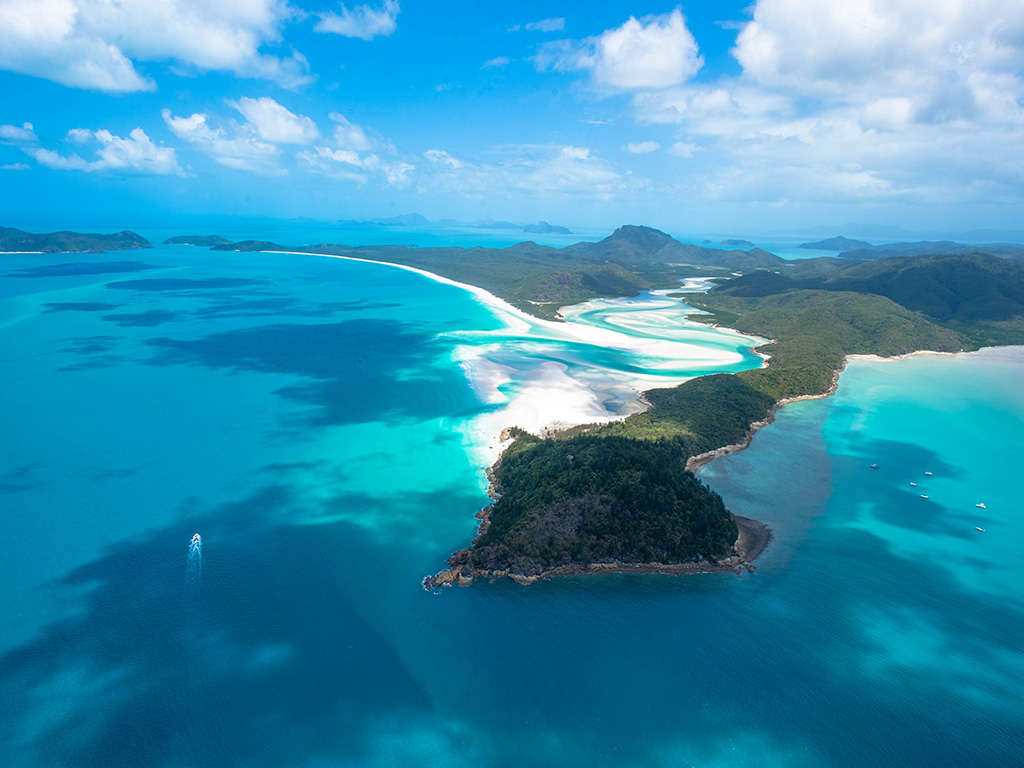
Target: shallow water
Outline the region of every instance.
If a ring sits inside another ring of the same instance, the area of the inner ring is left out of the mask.
[[[616,392],[601,405],[618,408],[634,366],[663,379],[694,374],[694,364],[623,347],[616,353],[493,310],[460,289],[393,268],[314,257],[217,253],[187,247],[127,254],[6,257],[0,292],[1,424],[0,501],[7,537],[0,643],[0,759],[4,766],[651,765],[1011,765],[1023,743],[1020,564],[1001,547],[1024,523],[1013,502],[1024,420],[1016,389],[1024,363],[1017,351],[849,365],[835,398],[792,404],[743,453],[711,463],[703,474],[733,509],[768,522],[777,534],[754,574],[681,578],[628,576],[570,579],[522,588],[506,582],[426,594],[418,581],[473,535],[473,513],[486,502],[479,462],[489,417],[514,402],[552,365],[569,382]],[[640,339],[702,333],[679,321],[680,307],[650,295],[628,305],[581,308],[579,324]],[[709,332],[697,340],[733,369],[759,364],[741,338]],[[202,583],[189,578],[188,543],[197,530],[203,538]],[[479,350],[483,365],[465,364],[466,350]],[[497,370],[485,384],[466,373]]]

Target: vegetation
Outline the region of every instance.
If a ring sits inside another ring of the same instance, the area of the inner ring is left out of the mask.
[[[706,294],[683,294],[688,303],[709,313],[692,319],[717,323],[772,340],[759,350],[771,357],[767,368],[696,378],[676,388],[647,391],[650,409],[615,423],[577,427],[544,440],[516,430],[516,438],[495,467],[493,479],[500,496],[491,509],[481,537],[449,561],[455,574],[508,572],[529,578],[558,567],[620,562],[673,564],[721,558],[732,552],[738,526],[717,495],[685,469],[687,458],[742,441],[755,423],[765,420],[782,399],[828,393],[847,354],[866,353],[890,356],[918,350],[959,351],[993,343],[1024,343],[1024,269],[1008,260],[980,254],[907,256],[871,261],[824,258],[789,263],[758,249],[725,251],[683,244],[654,229],[624,226],[603,241],[555,249],[531,243],[496,249],[319,246],[299,249],[254,242],[216,246],[235,250],[299,250],[359,257],[414,266],[485,288],[535,314],[551,317],[560,306],[599,296],[627,296],[652,287],[678,286],[679,279],[697,274],[716,277],[722,282]]]
[[[127,231],[111,234],[87,234],[65,231],[53,233],[34,234],[11,228],[0,227],[0,252],[35,252],[58,253],[88,252],[147,248],[151,247],[148,241],[134,232]]]
[[[286,246],[262,241],[217,244],[213,249],[243,251],[284,250],[347,256],[400,264],[421,268],[448,278],[482,287],[527,312],[543,317],[554,317],[559,307],[597,297],[633,296],[644,289],[678,287],[679,279],[697,274],[728,276],[736,270],[781,266],[785,261],[764,251],[724,250],[684,244],[657,230],[645,227],[625,226],[598,243],[580,243],[561,249],[526,242],[502,249],[488,248],[377,246],[352,247],[344,245]]]
[[[204,246],[208,247],[222,245],[229,245],[232,241],[216,235],[201,236],[203,235],[186,235],[172,237],[165,240],[163,244],[172,245],[178,244],[183,245]]]
[[[512,449],[501,458],[499,474],[502,495],[491,510],[489,527],[469,551],[468,566],[481,570],[504,570],[530,577],[562,565],[584,563],[678,563],[722,558],[729,554],[739,532],[720,497],[685,469],[686,450],[675,441],[655,442],[581,435],[561,440],[541,440],[521,433]]]

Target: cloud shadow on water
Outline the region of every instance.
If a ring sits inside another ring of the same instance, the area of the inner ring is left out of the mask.
[[[83,593],[83,610],[43,631],[35,640],[0,658],[0,747],[4,764],[126,766],[241,765],[274,767],[305,764],[315,756],[363,762],[369,736],[383,720],[429,717],[431,702],[385,637],[361,616],[351,596],[365,584],[368,546],[357,528],[343,524],[292,526],[271,522],[286,516],[293,501],[290,488],[278,484],[248,498],[111,548],[95,561],[70,573],[59,586]],[[195,529],[203,533],[203,584],[191,590],[185,572],[187,544]]]
[[[150,265],[139,262],[80,262],[76,263],[65,263],[32,267],[7,273],[5,277],[26,278],[42,278],[136,272],[161,268],[155,265]]]
[[[388,320],[360,319],[342,322],[319,324],[278,324],[212,334],[196,340],[157,338],[145,342],[158,351],[147,363],[155,365],[198,365],[239,371],[297,375],[305,380],[276,390],[279,396],[316,408],[303,422],[307,425],[337,425],[372,420],[403,418],[421,419],[449,415],[453,406],[464,407],[470,402],[453,402],[461,392],[469,393],[457,368],[431,366],[444,350],[432,335],[413,330],[406,324]]]

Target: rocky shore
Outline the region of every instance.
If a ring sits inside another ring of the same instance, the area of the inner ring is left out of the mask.
[[[424,577],[423,588],[429,590],[441,587],[467,586],[479,579],[494,580],[507,577],[525,586],[540,580],[567,576],[628,573],[673,575],[730,571],[740,574],[744,569],[752,573],[755,569],[753,562],[764,550],[771,538],[771,530],[758,521],[732,514],[739,530],[739,535],[730,555],[717,561],[706,560],[676,563],[631,563],[623,562],[571,563],[530,575],[507,570],[484,570],[470,567],[470,549],[459,550],[446,561],[449,567],[432,576]],[[485,533],[489,524],[489,506],[476,515],[481,520],[477,538]]]
[[[831,385],[826,392],[814,395],[806,395],[784,399],[777,402],[771,409],[765,419],[752,423],[740,442],[690,457],[687,461],[686,469],[694,474],[701,468],[715,459],[738,452],[748,447],[757,431],[762,428],[774,422],[778,411],[787,404],[804,400],[824,399],[834,394],[837,389],[840,375],[845,368],[845,360],[843,366],[834,372]]]

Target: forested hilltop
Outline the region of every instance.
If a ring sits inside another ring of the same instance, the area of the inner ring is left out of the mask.
[[[680,571],[744,567],[756,556],[766,541],[764,526],[729,513],[717,495],[688,470],[724,447],[745,444],[756,427],[770,420],[781,401],[830,393],[848,354],[893,356],[919,350],[954,352],[996,344],[1024,343],[1024,267],[989,254],[925,254],[876,259],[824,258],[788,262],[759,249],[725,250],[683,244],[655,229],[625,226],[604,240],[556,249],[527,242],[505,249],[316,246],[292,247],[254,241],[214,246],[226,250],[290,250],[347,256],[413,266],[486,289],[537,315],[553,316],[558,307],[600,296],[630,296],[648,288],[678,285],[681,277],[712,276],[719,283],[707,293],[672,294],[708,314],[693,317],[773,340],[760,349],[771,361],[762,369],[696,378],[676,388],[647,391],[650,409],[618,422],[577,427],[544,439],[513,429],[514,440],[491,470],[495,503],[483,512],[478,539],[448,559],[449,568],[426,580],[426,586],[469,583],[480,577],[509,576],[523,583],[554,575],[606,571]]]
[[[60,253],[87,252],[147,248],[152,247],[148,241],[136,233],[127,231],[111,234],[85,234],[67,231],[52,233],[35,234],[12,228],[0,227],[0,252],[35,252]]]

